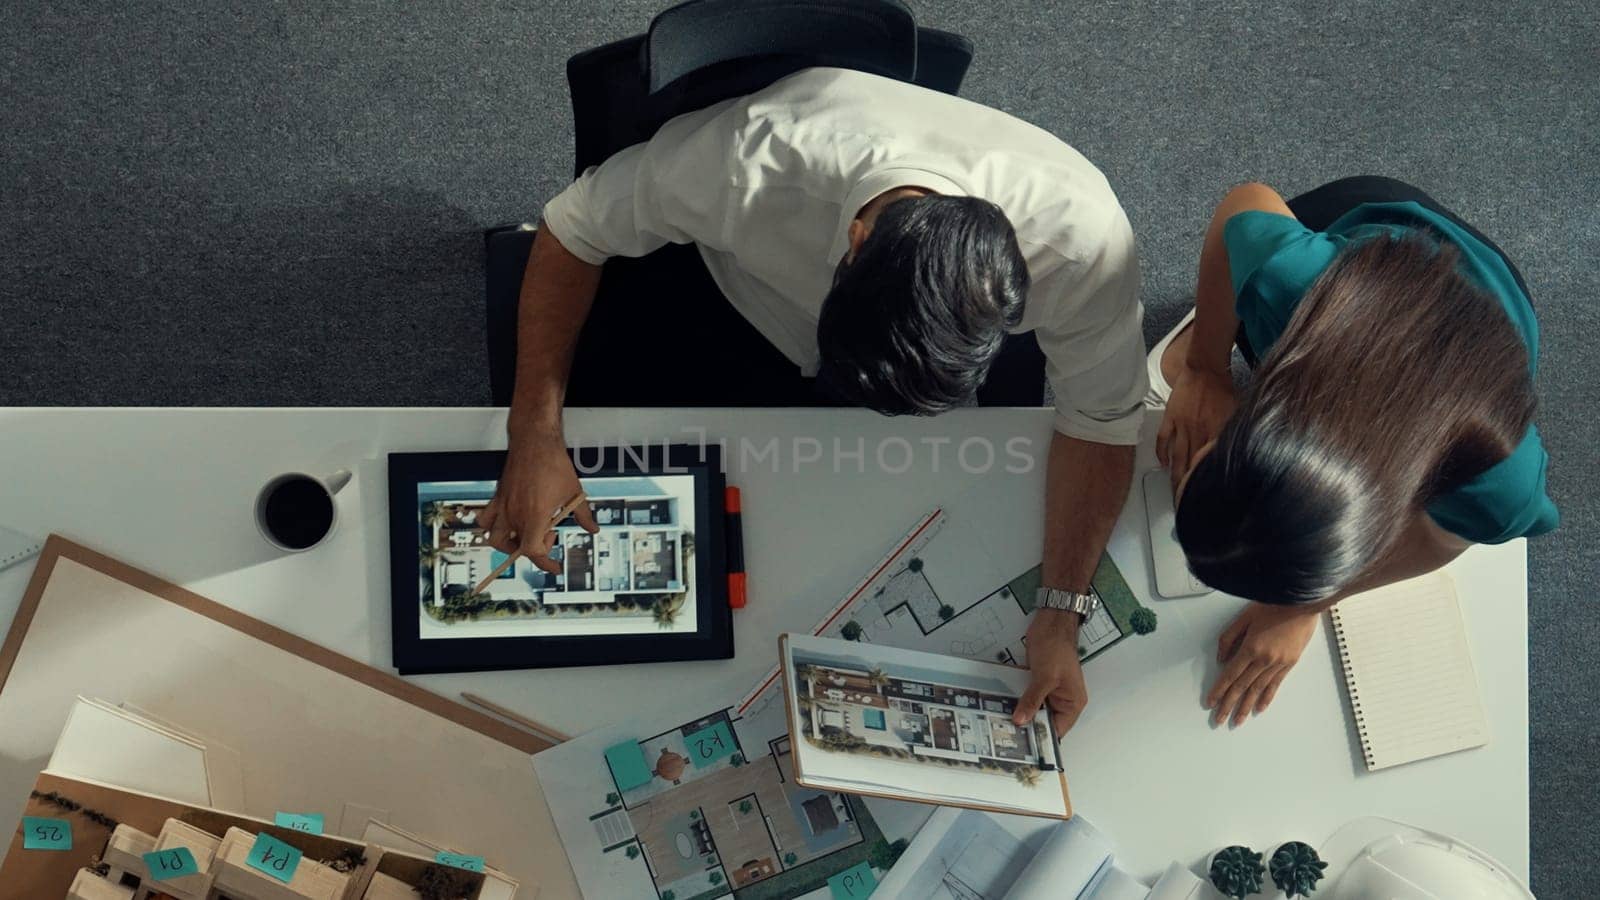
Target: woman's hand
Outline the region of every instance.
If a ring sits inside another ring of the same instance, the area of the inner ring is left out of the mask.
[[[1158,460],[1170,470],[1174,492],[1193,464],[1201,449],[1214,440],[1237,406],[1231,372],[1205,369],[1183,364],[1177,374],[1158,435],[1156,450]]]
[[[1262,712],[1270,705],[1283,679],[1300,658],[1316,626],[1323,603],[1311,607],[1263,604],[1252,602],[1220,636],[1217,660],[1225,665],[1206,697],[1206,706],[1212,710],[1212,724],[1220,724],[1231,716],[1234,727],[1242,724],[1250,715]]]

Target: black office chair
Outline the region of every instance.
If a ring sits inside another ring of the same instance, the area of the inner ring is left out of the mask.
[[[691,0],[657,15],[646,33],[574,55],[566,64],[574,118],[576,176],[626,147],[649,139],[663,123],[675,116],[760,89],[789,74],[818,65],[868,71],[955,95],[972,60],[972,44],[958,34],[916,27],[909,9],[898,0]],[[710,314],[727,319],[707,323],[708,329],[734,336],[724,343],[731,383],[714,395],[673,394],[670,383],[571,384],[568,397],[570,405],[803,405],[815,396],[798,385],[797,371],[726,303]],[[517,305],[533,232],[529,226],[509,225],[486,232],[487,324],[491,390],[494,405],[508,405],[513,390]],[[657,290],[716,290],[693,247],[670,246],[640,259],[613,259],[606,264],[600,293],[626,285],[651,285]],[[577,363],[606,353],[598,344],[617,322],[617,311],[604,309],[598,298],[578,347]],[[783,375],[784,370],[795,371],[796,389],[786,394],[742,393],[741,380],[757,386],[761,378],[738,379],[739,372]],[[630,328],[659,309],[626,310]]]

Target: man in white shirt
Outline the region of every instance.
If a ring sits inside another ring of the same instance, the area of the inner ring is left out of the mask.
[[[1034,332],[1056,401],[1056,430],[1048,457],[1043,580],[1051,599],[1085,593],[1129,487],[1147,381],[1134,242],[1128,221],[1102,174],[1071,147],[1039,128],[978,104],[893,80],[848,70],[817,68],[796,73],[754,94],[676,117],[651,138],[592,168],[546,206],[522,287],[516,381],[510,417],[510,452],[497,495],[483,516],[501,550],[519,549],[542,567],[552,567],[547,516],[579,490],[566,450],[560,417],[574,348],[607,258],[644,255],[669,243],[694,243],[725,298],[787,357],[834,396],[889,413],[931,414],[970,403],[1007,333]],[[1087,700],[1076,650],[1082,604],[1037,609],[1026,642],[1034,680],[1017,718],[1048,702],[1063,730],[1074,722]]]

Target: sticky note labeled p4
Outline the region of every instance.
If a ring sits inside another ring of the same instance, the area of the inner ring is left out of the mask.
[[[258,835],[247,857],[247,864],[258,871],[284,883],[291,882],[303,856],[303,852],[265,833]]]
[[[23,849],[30,850],[64,851],[72,849],[73,844],[72,827],[70,821],[63,819],[24,816],[22,820],[24,835]]]

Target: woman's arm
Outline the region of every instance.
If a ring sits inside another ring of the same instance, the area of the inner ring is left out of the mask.
[[[1224,224],[1237,213],[1254,210],[1294,217],[1283,198],[1267,185],[1252,182],[1232,189],[1216,207],[1203,242],[1196,285],[1196,314],[1183,352],[1157,442],[1157,458],[1171,469],[1175,486],[1191,466],[1199,451],[1214,439],[1234,407],[1230,360],[1239,323],[1224,236]]]
[[[1291,606],[1251,603],[1219,637],[1218,660],[1224,667],[1205,698],[1215,724],[1231,718],[1235,726],[1266,709],[1289,670],[1297,663],[1314,630],[1318,615],[1344,598],[1436,570],[1459,556],[1471,543],[1439,527],[1425,511],[1417,512],[1392,548],[1379,563],[1333,597],[1313,604]]]

